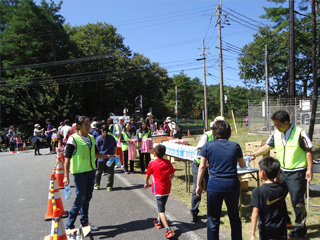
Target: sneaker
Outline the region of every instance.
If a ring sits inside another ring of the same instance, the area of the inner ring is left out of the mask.
[[[306,238],[307,236],[307,234],[305,230],[300,230],[299,232],[299,228],[298,230],[293,230],[289,235],[288,233],[288,238]]]
[[[126,173],[127,175],[131,173],[127,171],[125,171],[125,175]]]
[[[157,229],[159,229],[163,228],[162,223],[160,221],[156,220],[155,219],[153,223],[156,228],[157,226]]]
[[[174,235],[174,234],[171,229],[169,231],[168,229],[165,235],[165,238],[168,239],[173,237]]]
[[[90,223],[83,223],[82,222],[81,227],[85,227],[90,226],[91,227],[91,231],[98,231],[99,229],[99,228],[95,226]]]
[[[130,170],[130,174],[133,174],[135,172],[131,171]]]
[[[94,189],[99,190],[100,188],[100,186],[99,185],[95,185],[94,188]]]
[[[43,155],[40,153],[38,153],[38,155]]]
[[[196,222],[198,218],[198,217],[199,216],[190,214],[190,221],[192,222]]]
[[[74,232],[69,234],[68,237],[68,239],[75,239],[75,240],[79,239],[80,233],[79,235],[79,230],[78,230]]]
[[[119,166],[115,165],[115,168],[121,168]]]
[[[109,192],[112,191],[112,187],[107,187],[107,189]]]
[[[108,173],[102,173],[102,176],[108,175]]]

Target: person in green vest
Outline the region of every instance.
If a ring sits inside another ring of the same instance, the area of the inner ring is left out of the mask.
[[[129,144],[133,144],[132,141],[134,134],[131,130],[131,126],[130,122],[127,122],[124,126],[123,130],[120,136],[121,146],[122,144],[122,149],[124,160],[124,170],[125,174],[129,174],[134,172],[134,161],[130,161],[130,171],[129,173],[128,162],[128,154]]]
[[[138,139],[137,149],[138,148],[140,148],[142,138],[152,138],[151,130],[147,128],[147,124],[144,120],[140,123],[140,127],[137,133]],[[145,169],[144,158],[146,159],[146,166],[147,168],[151,159],[150,153],[141,153],[141,150],[139,149],[140,166],[141,170],[140,173],[145,173]]]
[[[282,183],[287,187],[290,194],[292,204],[295,214],[295,228],[288,236],[288,238],[307,237],[306,215],[307,216],[306,212],[304,195],[306,191],[306,187],[307,181],[311,181],[313,176],[313,156],[312,149],[313,145],[308,135],[305,131],[291,123],[289,114],[284,110],[278,110],[273,114],[271,118],[273,121],[275,129],[274,133],[270,136],[265,145],[250,155],[253,161],[258,156],[267,153],[271,148],[275,148],[277,154],[277,158],[280,164],[280,176],[278,176],[277,181]],[[292,226],[290,218],[287,213],[287,226],[290,227]]]
[[[76,198],[71,208],[66,226],[66,229],[71,229],[75,228],[74,222],[75,223],[78,213],[80,212],[80,221],[82,227],[90,226],[92,231],[97,231],[98,228],[89,223],[88,211],[89,209],[89,203],[92,197],[96,172],[95,157],[100,158],[109,159],[109,155],[101,154],[95,144],[95,140],[93,136],[89,134],[90,128],[90,119],[85,116],[80,116],[76,122],[76,132],[68,138],[66,150],[64,172],[64,185],[67,186],[70,184],[69,173],[69,169],[73,176],[76,193]]]
[[[190,212],[191,216],[191,222],[196,222],[198,218],[199,210],[199,206],[201,201],[201,197],[200,197],[196,194],[197,184],[198,172],[200,163],[200,159],[199,152],[200,154],[202,148],[205,144],[206,142],[213,141],[213,137],[212,130],[205,132],[201,137],[198,143],[196,150],[196,156],[192,164],[193,180],[193,188],[191,202],[191,208]],[[210,129],[212,129],[213,123],[214,122],[219,120],[223,120],[224,122],[225,118],[224,117],[218,116],[210,124]],[[207,184],[208,180],[208,171],[205,171],[204,178],[205,183]],[[204,183],[203,181],[202,184]]]

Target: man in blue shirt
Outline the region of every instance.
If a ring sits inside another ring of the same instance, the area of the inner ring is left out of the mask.
[[[104,124],[101,128],[102,135],[98,136],[96,139],[96,145],[99,150],[99,154],[100,153],[107,155],[108,155],[108,159],[104,159],[98,158],[97,171],[94,188],[97,190],[101,189],[100,188],[101,176],[104,169],[108,160],[112,157],[116,157],[115,154],[117,146],[116,142],[114,137],[108,134],[108,127]],[[113,162],[111,166],[107,168],[108,177],[107,184],[106,186],[108,191],[112,191],[113,184],[114,180],[114,172],[115,162]]]

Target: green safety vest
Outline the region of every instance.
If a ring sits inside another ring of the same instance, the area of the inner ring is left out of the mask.
[[[95,159],[95,140],[93,136],[89,134],[87,135],[89,136],[91,140],[92,146],[90,149],[88,145],[82,138],[82,137],[77,134],[73,134],[72,137],[74,138],[76,145],[76,151],[73,155],[71,159],[70,170],[71,168],[71,174],[75,174],[79,173],[88,172],[94,170],[96,170]]]
[[[113,126],[116,128],[116,131],[119,131],[121,135],[121,133],[121,132],[119,128],[119,125],[117,124]],[[119,140],[120,136],[120,135],[118,136],[114,135],[114,136],[117,142]],[[124,125],[123,124],[123,126],[124,126]]]
[[[207,142],[212,141],[213,141],[213,135],[212,130],[208,131],[204,133],[206,134],[208,138]],[[199,165],[200,163],[200,159],[196,157],[198,156],[196,154],[195,156],[195,160],[196,160]]]
[[[115,134],[114,136],[113,132],[111,132],[112,125],[114,128],[114,125],[112,124],[110,124],[108,134],[109,135],[115,138],[116,140]]]
[[[280,166],[285,169],[294,169],[306,167],[307,164],[306,153],[302,148],[300,148],[299,142],[300,136],[302,129],[298,127],[294,126],[294,127],[287,142],[285,146],[283,145],[282,138],[282,133],[277,130],[275,131],[274,136],[274,143],[275,149],[277,153],[277,158],[280,163]]]
[[[148,138],[151,132],[149,128],[148,131],[142,138],[142,134],[139,130],[138,136],[138,139],[147,138]],[[140,147],[141,143],[142,142],[138,142],[137,147]]]
[[[124,151],[128,150],[128,144],[130,143],[126,142],[121,142],[122,147],[122,151]],[[123,131],[122,135],[124,140],[133,139],[134,134],[132,132],[131,137],[131,138],[128,137],[125,131],[124,133]]]

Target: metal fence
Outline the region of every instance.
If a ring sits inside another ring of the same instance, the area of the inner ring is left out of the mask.
[[[249,122],[248,129],[249,133],[264,134],[270,135],[274,130],[273,122],[271,119],[272,114],[278,110],[282,109],[287,111],[289,114],[291,123],[295,124],[303,129],[308,132],[311,117],[311,113],[312,105],[310,100],[296,100],[291,106],[286,99],[285,101],[274,100],[269,102],[268,110],[262,101],[259,105],[255,102],[249,102],[248,110]],[[317,106],[316,119],[314,131],[315,137],[320,137],[320,107],[318,102]]]

